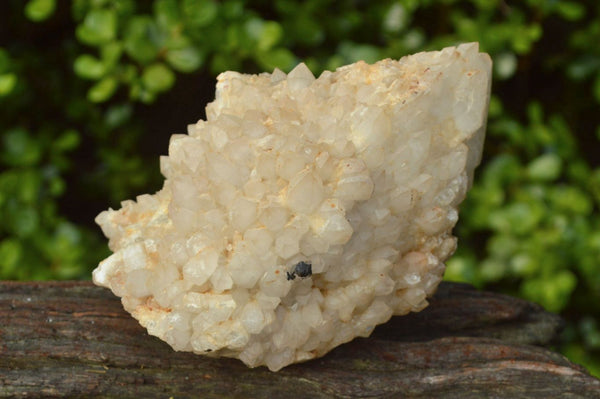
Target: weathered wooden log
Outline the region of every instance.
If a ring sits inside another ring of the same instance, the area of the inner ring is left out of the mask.
[[[426,311],[403,317],[395,317],[387,324],[378,328],[369,339],[359,339],[335,349],[323,358],[288,367],[274,374],[263,367],[249,369],[236,359],[212,359],[190,353],[174,352],[168,345],[146,333],[122,308],[118,299],[107,290],[96,287],[88,282],[56,282],[34,283],[0,282],[0,397],[44,397],[227,398],[231,397],[252,398],[391,398],[406,397],[429,398],[480,398],[484,397],[545,398],[600,398],[600,381],[558,354],[539,346],[550,344],[560,328],[561,319],[537,306],[512,297],[478,291],[466,285],[443,283]]]

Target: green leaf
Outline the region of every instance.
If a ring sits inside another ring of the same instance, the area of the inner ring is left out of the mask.
[[[501,116],[503,109],[504,108],[501,100],[498,96],[494,95],[490,95],[489,110],[489,117],[492,118]]]
[[[516,182],[522,177],[522,169],[518,158],[510,154],[501,154],[492,159],[483,172],[484,177],[483,180],[487,185],[505,186]]]
[[[510,269],[512,274],[517,276],[524,277],[531,277],[535,275],[539,270],[541,266],[537,260],[533,258],[530,254],[524,252],[515,255],[510,261]]]
[[[300,43],[307,46],[315,46],[321,43],[325,37],[322,23],[314,17],[305,13],[302,13],[294,17],[291,24],[291,28],[292,34],[296,39]]]
[[[600,333],[597,321],[590,317],[585,317],[580,323],[580,328],[584,336],[587,347],[594,349],[600,349]]]
[[[77,57],[74,62],[74,70],[76,74],[82,78],[92,80],[96,80],[100,78],[105,74],[106,70],[104,64],[100,60],[93,56],[88,54],[84,54]]]
[[[145,68],[142,77],[142,82],[147,89],[153,92],[160,92],[168,90],[171,88],[175,81],[175,76],[171,69],[161,63],[156,63]]]
[[[425,35],[420,29],[417,28],[409,30],[406,34],[403,35],[402,39],[402,43],[405,48],[412,51],[419,49],[423,45],[426,40]]]
[[[562,168],[562,160],[558,155],[551,153],[545,154],[533,160],[527,167],[527,173],[530,178],[534,180],[547,181],[552,181],[556,179],[560,176]]]
[[[124,104],[113,105],[106,111],[105,118],[105,122],[109,128],[113,129],[122,125],[131,118],[132,112],[132,107],[130,103],[122,103]]]
[[[493,210],[489,216],[490,227],[499,232],[512,232],[516,234],[526,234],[532,232],[538,225],[541,221],[544,215],[544,211],[541,204],[537,202],[514,202],[501,209]]]
[[[589,373],[597,378],[600,378],[600,358],[597,356],[595,351],[591,351],[580,343],[570,343],[566,345],[561,345],[560,349],[561,353],[565,356],[572,362],[584,365],[586,369]],[[570,330],[569,325],[566,326],[566,331]]]
[[[585,14],[585,8],[583,5],[573,1],[566,1],[562,0],[557,2],[556,3],[556,9],[559,14],[567,20],[571,21],[575,21],[581,19]]]
[[[325,69],[331,71],[333,71],[340,67],[344,65],[344,60],[342,56],[336,54],[329,57],[325,65]]]
[[[51,196],[57,197],[63,194],[65,190],[66,186],[66,185],[63,179],[57,176],[50,179],[48,189]]]
[[[180,17],[178,5],[176,0],[158,0],[154,2],[154,13],[157,21],[160,26],[167,28],[172,28],[176,26],[181,23],[181,17]]]
[[[56,263],[60,263],[60,269],[66,269],[58,272],[61,277],[69,278],[69,275],[74,272],[77,274],[81,272],[76,270],[82,266],[77,264],[80,262],[82,251],[81,252],[83,238],[82,231],[76,226],[68,222],[60,222],[52,235],[49,239],[50,244],[47,248],[49,257]]]
[[[8,95],[12,92],[16,85],[17,81],[17,76],[13,73],[6,73],[0,75],[0,97],[6,96]]]
[[[224,52],[214,54],[211,61],[211,72],[215,75],[227,70],[239,70],[240,66],[240,63],[238,58],[232,55]],[[265,65],[260,61],[260,53],[257,56],[257,61],[261,66]],[[272,69],[267,67],[266,70]]]
[[[113,41],[102,46],[100,50],[101,57],[102,61],[107,69],[115,66],[120,58],[123,51],[123,44],[119,41]]]
[[[257,40],[247,33],[248,24],[240,25],[242,24],[230,24],[226,29],[226,31],[222,45],[221,54],[226,53],[231,53],[229,54],[223,54],[226,56],[239,58],[250,53],[254,53],[255,41]]]
[[[103,102],[109,99],[113,95],[116,90],[118,86],[118,82],[116,78],[112,76],[107,76],[101,80],[89,89],[87,95],[88,100],[92,102],[97,103]]]
[[[131,19],[126,30],[124,41],[125,50],[130,57],[143,64],[149,63],[157,58],[160,50],[159,41],[160,43],[160,34],[155,22],[147,16],[136,16]]]
[[[383,27],[385,31],[392,33],[397,33],[401,31],[406,25],[408,18],[408,14],[405,7],[399,2],[393,4],[387,11],[383,20]]]
[[[230,0],[221,3],[221,15],[226,19],[234,19],[240,16],[244,13],[244,4],[242,0]]]
[[[528,26],[520,25],[516,31],[512,33],[512,44],[514,51],[518,54],[524,54],[529,52],[534,42],[535,42],[541,37],[542,33],[542,28],[539,24],[535,23]]]
[[[507,268],[505,262],[494,259],[486,259],[479,265],[481,278],[486,282],[492,282],[500,280],[505,274]]]
[[[256,41],[258,40],[261,34],[264,25],[264,21],[260,18],[254,17],[246,21],[244,25],[245,34],[252,39]]]
[[[117,17],[116,12],[112,9],[92,9],[86,16],[82,24],[79,25],[76,30],[76,36],[82,43],[90,45],[99,45],[107,43],[114,39],[116,37],[117,27]]]
[[[183,0],[182,7],[183,13],[187,19],[186,21],[189,26],[197,28],[206,26],[212,23],[216,17],[218,12],[218,6],[214,1],[208,0]]]
[[[56,229],[54,238],[56,243],[58,247],[64,246],[66,248],[79,245],[81,243],[82,237],[81,230],[75,225],[71,223],[67,222],[60,222]]]
[[[86,13],[89,8],[89,0],[72,0],[71,3],[71,13],[73,17],[76,21],[80,21],[84,18]]]
[[[277,48],[266,52],[261,52],[257,53],[255,57],[256,61],[260,64],[263,69],[270,71],[274,70],[275,68],[279,68],[285,72],[289,72],[296,63],[296,57],[288,49],[282,48]]]
[[[353,63],[362,60],[368,63],[373,63],[379,60],[381,57],[380,49],[372,45],[354,43],[349,41],[345,41],[340,44],[338,51],[345,59],[347,63]]]
[[[12,238],[1,240],[0,245],[0,278],[5,279],[9,278],[13,278],[14,274],[13,274],[19,266],[21,256],[22,252],[22,247],[20,241],[16,239]]]
[[[29,204],[35,204],[35,202],[39,200],[39,195],[42,183],[41,178],[41,174],[38,169],[32,168],[27,168],[26,170],[18,174],[19,181],[18,194],[18,199],[24,203]]]
[[[527,114],[529,119],[532,124],[542,124],[544,119],[544,111],[541,104],[539,102],[535,101],[528,104],[527,109]]]
[[[516,57],[514,53],[510,52],[505,52],[497,55],[494,59],[494,70],[497,76],[501,79],[507,79],[511,77],[515,74],[517,67],[518,62]]]
[[[76,130],[70,129],[63,132],[57,139],[52,142],[52,148],[57,150],[61,152],[73,150],[79,145],[80,141],[80,135]]]
[[[120,77],[122,81],[131,84],[137,80],[138,76],[138,71],[135,65],[131,64],[125,64],[120,72],[121,73]]]
[[[258,49],[262,51],[268,50],[275,46],[278,42],[279,43],[283,35],[283,30],[280,24],[274,21],[268,21],[263,24],[258,40]]]
[[[516,236],[509,234],[494,234],[489,240],[487,245],[487,249],[489,253],[492,257],[504,260],[511,258],[518,249],[520,244],[520,240]]]
[[[42,146],[40,142],[31,138],[28,132],[23,129],[15,129],[7,132],[2,136],[3,148],[1,156],[4,162],[14,166],[23,166],[34,165],[40,160],[42,153]]]
[[[189,37],[183,34],[178,33],[167,38],[163,46],[170,50],[177,50],[195,46],[196,48],[200,49],[203,47],[195,45]]]
[[[577,81],[581,81],[588,78],[600,69],[600,57],[595,55],[586,53],[581,56],[574,59],[566,69],[567,75],[572,79]]]
[[[25,8],[25,14],[30,21],[38,22],[42,21],[50,17],[54,12],[56,5],[55,0],[30,0],[27,4]]]
[[[565,212],[583,215],[589,215],[592,211],[593,207],[591,195],[577,187],[573,186],[561,185],[553,188],[550,194],[549,199],[553,205],[555,212],[565,211]]]
[[[521,284],[521,291],[525,298],[540,304],[550,311],[554,312],[558,312],[564,309],[577,283],[577,279],[573,273],[568,270],[562,270],[558,272],[550,274],[548,276],[526,280]]]
[[[178,71],[186,73],[194,72],[203,64],[204,60],[203,54],[198,49],[192,46],[180,49],[169,50],[166,56],[166,60],[172,67]]]
[[[444,280],[449,281],[464,282],[472,284],[476,284],[479,282],[478,273],[479,268],[473,256],[468,256],[455,255],[446,262],[446,269],[444,275]]]
[[[26,237],[32,235],[38,227],[39,221],[38,213],[34,207],[21,205],[10,213],[9,220],[13,233],[20,237]]]
[[[145,89],[141,91],[139,95],[139,99],[142,103],[149,104],[155,101],[157,96],[156,92],[151,91],[146,89]]]

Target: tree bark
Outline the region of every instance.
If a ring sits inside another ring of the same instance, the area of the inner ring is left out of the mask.
[[[600,381],[558,354],[540,346],[551,344],[561,326],[560,318],[533,304],[507,296],[478,291],[466,285],[443,283],[427,309],[417,314],[394,318],[385,325],[378,327],[370,338],[356,340],[337,348],[322,358],[287,367],[275,374],[262,367],[250,369],[236,359],[212,359],[190,353],[175,352],[167,344],[149,335],[122,307],[119,300],[107,290],[94,286],[89,282],[0,282],[0,397],[237,398],[392,398],[404,397],[427,398],[483,398],[487,397],[540,398],[600,398]]]

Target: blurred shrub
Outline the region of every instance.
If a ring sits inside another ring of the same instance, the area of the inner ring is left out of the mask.
[[[0,279],[89,278],[89,272],[107,252],[98,231],[91,222],[94,213],[121,200],[159,187],[158,169],[150,140],[141,140],[150,125],[149,114],[168,114],[152,106],[164,96],[176,98],[180,105],[194,102],[177,82],[200,81],[227,69],[257,72],[277,67],[287,72],[301,59],[316,73],[362,59],[368,62],[475,40],[494,58],[494,86],[484,160],[462,211],[457,233],[460,240],[459,252],[448,262],[447,278],[519,295],[564,315],[569,321],[562,350],[574,360],[585,363],[596,375],[600,375],[600,169],[596,151],[600,137],[600,5],[596,1],[532,0],[510,3],[500,0],[305,1],[183,0],[73,0],[69,5],[53,0],[9,0],[0,8],[0,73],[0,124],[2,131],[0,161]],[[182,120],[178,126],[159,126],[166,135],[194,120]]]

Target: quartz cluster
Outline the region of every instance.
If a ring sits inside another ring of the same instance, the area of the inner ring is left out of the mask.
[[[252,76],[229,71],[219,75],[215,100],[206,107],[207,120],[188,126],[188,134],[172,135],[167,156],[161,157],[161,171],[166,179],[161,191],[122,202],[122,209],[103,211],[97,218],[113,252],[93,273],[94,283],[109,288],[122,299],[123,306],[153,335],[160,337],[176,350],[238,358],[251,367],[265,365],[272,370],[320,356],[357,336],[365,337],[392,316],[422,310],[442,278],[445,260],[457,246],[451,231],[458,218],[457,206],[464,199],[482,152],[490,86],[491,58],[479,52],[476,42],[367,65],[364,61],[322,73],[317,80],[303,63],[286,75],[281,70]]]

